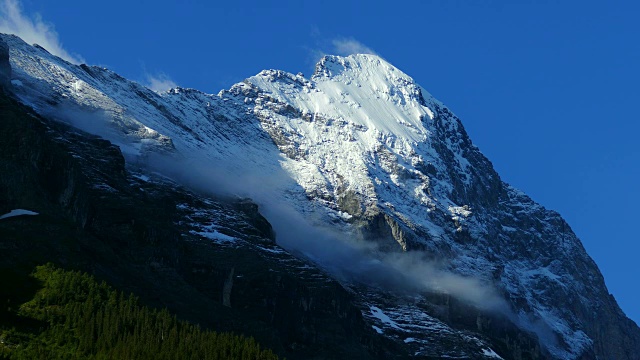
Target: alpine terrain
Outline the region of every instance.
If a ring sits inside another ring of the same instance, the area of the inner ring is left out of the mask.
[[[640,328],[623,313],[607,289],[598,268],[563,218],[501,180],[490,162],[470,140],[457,116],[407,75],[376,55],[324,56],[310,77],[268,69],[214,95],[180,87],[160,94],[102,67],[71,64],[13,35],[0,36],[0,71],[3,90],[0,126],[0,268],[29,270],[46,262],[91,273],[116,288],[135,293],[147,305],[167,309],[181,318],[217,331],[228,331],[254,337],[260,344],[289,359],[640,359]]]

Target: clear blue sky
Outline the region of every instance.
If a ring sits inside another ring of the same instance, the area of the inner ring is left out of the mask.
[[[336,45],[362,43],[407,73],[460,116],[473,141],[490,158],[505,181],[522,190],[547,207],[558,211],[566,218],[604,274],[609,289],[630,317],[640,324],[640,237],[637,230],[640,201],[640,149],[638,145],[640,93],[640,6],[637,1],[486,1],[482,0],[368,1],[209,1],[113,0],[109,2],[22,0],[24,14],[30,17],[37,13],[56,30],[66,51],[80,55],[88,64],[103,65],[131,79],[142,81],[163,75],[179,85],[214,93],[268,67],[309,75],[319,54],[337,52]]]

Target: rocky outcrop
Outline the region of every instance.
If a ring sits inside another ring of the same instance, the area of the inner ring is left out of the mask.
[[[408,230],[391,216],[379,210],[372,210],[367,213],[368,216],[359,217],[354,223],[358,231],[360,238],[377,243],[382,251],[388,252],[401,251],[405,251],[409,250],[407,246],[411,246],[415,243],[408,236]]]

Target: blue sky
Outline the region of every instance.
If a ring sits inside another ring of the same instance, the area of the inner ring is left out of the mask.
[[[269,67],[309,75],[321,53],[347,54],[360,49],[370,49],[400,68],[452,109],[462,120],[472,140],[495,165],[502,178],[545,206],[563,214],[603,272],[608,287],[628,315],[640,324],[638,207],[640,203],[640,150],[638,146],[640,91],[640,3],[632,1],[569,1],[533,0],[529,1],[441,0],[379,2],[375,1],[245,1],[241,2],[114,0],[108,2],[1,0],[4,15],[1,27],[35,24],[34,35],[68,57],[95,65],[103,65],[128,78],[158,87],[174,84],[213,93]]]

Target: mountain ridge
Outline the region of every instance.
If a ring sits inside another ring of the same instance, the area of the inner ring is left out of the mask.
[[[432,276],[436,281],[411,280],[431,291],[440,290],[471,302],[468,292],[445,283],[473,279],[462,284],[477,290],[490,285],[511,307],[506,316],[518,326],[540,337],[553,358],[589,358],[591,350],[600,356],[633,359],[633,353],[616,352],[616,346],[635,343],[624,330],[626,320],[614,300],[610,299],[601,274],[565,221],[555,212],[549,211],[501,180],[489,161],[470,140],[458,118],[406,75],[375,55],[325,56],[310,79],[276,70],[266,70],[216,95],[178,88],[159,95],[101,68],[72,65],[5,35],[12,71],[12,91],[26,104],[42,114],[62,120],[102,136],[120,146],[129,164],[150,165],[157,154],[178,154],[194,165],[217,164],[233,182],[247,173],[262,179],[274,174],[277,180],[269,186],[269,193],[282,195],[286,204],[312,222],[330,224],[373,247],[383,265],[407,274],[417,269]],[[430,266],[407,265],[393,259],[395,252],[424,254]],[[296,239],[280,240],[284,248],[305,252],[320,263],[327,260],[312,247],[300,247]],[[273,198],[248,189],[245,183],[232,189],[268,204]],[[616,345],[592,323],[597,322],[622,345]],[[572,309],[557,309],[553,302],[560,300]],[[290,225],[273,223],[278,234]],[[395,327],[383,321],[379,327],[384,332]],[[88,112],[100,122],[81,118]],[[371,63],[387,69],[373,72]],[[595,302],[582,294],[596,294]],[[420,341],[415,341],[418,354],[422,350]],[[602,310],[606,315],[588,315]],[[219,185],[226,179],[214,179]],[[640,339],[636,325],[635,338]]]

